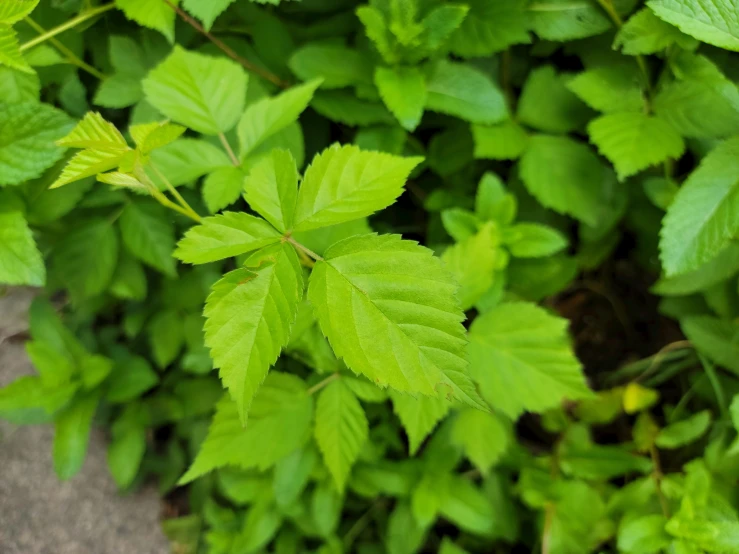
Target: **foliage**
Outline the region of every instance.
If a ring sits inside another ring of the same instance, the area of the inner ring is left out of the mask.
[[[18,424],[54,424],[54,470],[65,480],[80,471],[93,425],[109,428],[108,467],[121,492],[157,479],[162,494],[186,498],[188,514],[163,522],[175,552],[226,554],[484,552],[720,554],[739,551],[739,438],[739,251],[734,241],[739,231],[739,13],[728,0],[252,0],[118,0],[114,2],[9,0],[0,4],[0,284],[42,287],[30,310],[28,354],[38,372],[0,388],[0,416]],[[619,322],[617,332],[586,305],[594,295]],[[649,295],[639,289],[643,279],[656,280]]]

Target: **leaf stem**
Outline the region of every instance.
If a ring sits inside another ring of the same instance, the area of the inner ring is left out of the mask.
[[[191,219],[197,223],[201,223],[202,219],[189,205],[163,175],[152,165],[152,168],[158,176],[175,196],[180,204],[171,201],[166,195],[161,192],[142,168],[138,168],[134,170],[134,174],[138,180],[145,184],[150,193],[160,204],[177,212]]]
[[[340,378],[340,373],[334,373],[318,383],[307,390],[306,395],[310,396],[314,394],[332,382]]]
[[[115,4],[111,2],[93,9],[87,10],[75,17],[58,26],[51,29],[25,43],[20,46],[20,51],[24,51],[44,42],[59,34],[76,26],[96,16],[115,8]]]
[[[181,8],[169,0],[161,0],[165,3],[177,13],[180,18],[191,26],[197,31],[202,34],[229,57],[241,65],[245,69],[254,73],[282,88],[287,88],[289,84],[270,72],[252,63],[239,55],[222,41],[203,28],[202,25],[188,14]]]
[[[222,131],[218,136],[223,146],[234,166],[240,166],[240,163],[228,141],[228,140]]]
[[[318,261],[322,261],[325,259],[309,249],[298,242],[292,237],[288,235],[285,238],[286,241],[290,243],[298,249],[306,254],[313,259]]]
[[[662,473],[661,465],[658,451],[654,444],[650,444],[650,454],[654,467],[652,474],[653,479],[654,479],[659,500],[663,515],[666,519],[670,519],[671,515],[670,514],[669,505],[661,487],[663,474]]]

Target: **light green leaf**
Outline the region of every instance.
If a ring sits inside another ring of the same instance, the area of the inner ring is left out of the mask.
[[[698,439],[708,431],[711,423],[711,412],[706,410],[696,413],[683,420],[672,423],[661,429],[654,442],[658,447],[668,449],[674,449],[691,443]]]
[[[724,281],[739,272],[739,244],[731,242],[722,251],[709,261],[701,265],[693,271],[678,274],[671,277],[663,277],[650,289],[656,294],[664,296],[680,296],[695,293]]]
[[[604,115],[590,122],[588,129],[591,141],[597,146],[599,151],[614,164],[620,181],[642,170],[671,158],[681,158],[685,148],[682,138],[668,123],[658,117],[650,116],[643,112],[617,112]]]
[[[626,21],[617,34],[613,44],[614,48],[620,48],[624,54],[631,55],[654,54],[662,51],[676,42],[682,46],[686,44],[686,39],[692,41],[675,27],[659,18],[648,8],[643,8],[635,13]]]
[[[206,302],[204,313],[207,320],[204,327],[206,345],[210,348],[215,367],[220,369],[219,375],[235,401],[242,421],[246,422],[247,412],[257,390],[289,339],[291,326],[295,320],[303,291],[302,271],[296,252],[290,244],[282,243],[260,250],[247,260],[244,267],[228,273],[215,284]]]
[[[116,361],[115,365],[108,381],[108,390],[106,394],[106,401],[113,403],[126,403],[137,398],[154,386],[159,382],[159,377],[145,358],[134,355],[128,355]]]
[[[491,126],[474,124],[471,126],[474,142],[474,158],[479,159],[491,159],[498,160],[517,159],[525,151],[528,141],[528,135],[522,127],[513,121],[507,121],[500,124]]]
[[[499,257],[497,253],[498,241],[493,223],[488,223],[475,234],[446,249],[442,256],[442,260],[460,287],[457,296],[464,312],[474,306],[493,283],[494,273]]]
[[[490,172],[486,172],[480,180],[475,198],[475,213],[480,221],[494,221],[502,227],[506,227],[510,225],[516,217],[517,207],[516,197],[512,194],[507,192],[504,184],[500,178],[494,173]]]
[[[370,39],[384,60],[390,64],[396,64],[399,60],[393,35],[388,28],[385,22],[382,12],[376,7],[369,5],[362,5],[356,9],[356,14],[358,18],[363,24],[366,36]]]
[[[733,322],[719,319],[711,316],[690,316],[684,318],[680,321],[681,327],[686,336],[698,350],[716,363],[739,375],[739,325]]]
[[[528,191],[544,206],[564,214],[570,215],[590,225],[596,225],[599,219],[599,213],[605,203],[606,194],[615,183],[613,172],[602,163],[589,147],[570,138],[541,135],[537,135],[530,138],[528,147],[520,161],[520,175]]]
[[[650,0],[648,5],[656,15],[665,21],[674,25],[687,34],[699,40],[728,50],[739,51],[739,14],[731,1],[723,0],[703,0],[696,2],[689,0]]]
[[[179,242],[174,253],[175,257],[186,263],[195,264],[207,263],[243,254],[278,242],[282,236],[263,220],[245,213],[225,212],[216,216],[204,218],[200,224],[190,228]]]
[[[153,3],[149,0],[115,0],[116,6],[123,11],[126,17],[145,27],[156,30],[162,33],[170,43],[174,41],[174,24],[176,16],[175,11],[165,2],[155,2]],[[180,0],[172,0],[172,4],[177,5]]]
[[[423,442],[441,420],[448,414],[451,404],[445,399],[422,396],[416,397],[391,391],[390,395],[394,410],[406,432],[409,444],[409,455],[414,456]]]
[[[733,239],[739,229],[739,217],[735,210],[739,197],[739,138],[733,138],[722,143],[710,152],[690,175],[677,194],[663,221],[660,243],[660,257],[667,276],[694,270],[718,255]]]
[[[369,430],[368,422],[363,409],[356,396],[340,378],[326,387],[319,395],[316,405],[315,439],[323,456],[324,462],[332,475],[339,491],[343,491],[348,475],[359,454],[360,450],[367,439]]]
[[[311,274],[308,295],[320,325],[337,355],[341,356],[352,370],[365,376],[380,386],[390,386],[399,391],[438,397],[455,398],[476,407],[485,408],[467,374],[464,327],[460,324],[464,317],[455,298],[456,286],[431,251],[396,235],[372,235],[349,238],[329,248],[323,260],[316,263]]]
[[[296,121],[298,117],[306,108],[310,102],[314,93],[321,83],[319,78],[306,83],[293,87],[273,97],[264,98],[248,106],[238,122],[237,130],[240,148],[240,158],[243,162],[247,155],[268,138]]]
[[[602,33],[608,30],[612,25],[605,11],[593,2],[585,0],[535,0],[527,5],[531,29],[542,39],[554,41],[567,41],[584,38]]]
[[[468,554],[468,552],[455,544],[448,537],[444,537],[441,543],[438,554]]]
[[[0,110],[0,185],[16,185],[41,176],[46,169],[50,167],[62,157],[64,149],[54,143],[69,131],[72,122],[65,113],[49,105],[32,102],[16,104],[3,106]]]
[[[151,71],[143,82],[143,86],[147,101],[167,117],[201,133],[213,135],[228,131],[236,124],[245,102],[247,82],[247,75],[238,64],[224,57],[214,57],[188,51],[175,44],[173,51],[164,61]]]
[[[123,412],[113,423],[111,428],[112,434],[112,440],[108,446],[107,461],[111,474],[119,489],[126,489],[134,482],[146,450],[147,436],[146,421],[138,406],[134,404],[127,407]]]
[[[454,54],[464,57],[484,57],[503,50],[514,44],[529,44],[529,40],[527,15],[524,3],[517,0],[499,0],[492,2],[485,0],[468,0],[469,10],[461,25],[454,33],[449,41],[450,49]]]
[[[550,256],[568,247],[568,240],[562,233],[551,227],[535,223],[518,223],[505,230],[503,240],[513,257],[539,257]]]
[[[129,75],[119,74],[114,74],[101,81],[99,86],[92,101],[96,105],[111,108],[119,109],[131,106],[137,103],[144,97],[140,78]]]
[[[120,218],[121,237],[124,245],[131,254],[145,263],[171,277],[176,276],[175,261],[173,253],[175,243],[173,226],[165,209],[152,202],[137,201],[131,200],[124,208]]]
[[[186,131],[185,127],[165,121],[133,125],[129,129],[130,133],[141,152],[148,154],[157,149],[165,146],[175,141]]]
[[[12,25],[20,21],[31,13],[39,3],[39,0],[5,0],[0,6],[0,23],[7,25]]]
[[[53,450],[54,469],[60,480],[67,480],[74,476],[81,468],[86,455],[93,418],[99,402],[99,391],[94,391],[75,398],[72,404],[56,417]]]
[[[565,399],[573,400],[590,397],[592,393],[586,384],[580,364],[574,354],[567,335],[567,320],[551,315],[534,304],[515,302],[500,305],[476,319],[470,329],[470,372],[484,398],[494,407],[513,418],[517,417],[524,411],[540,412],[558,405]]]
[[[179,484],[185,484],[214,469],[227,466],[237,466],[245,469],[254,468],[265,470],[305,444],[311,436],[313,413],[313,399],[306,394],[307,389],[304,383],[296,376],[272,371],[266,378],[251,406],[248,425],[244,428],[235,403],[226,395],[219,403],[207,436],[193,464],[182,478]],[[265,437],[279,437],[279,440],[265,441]]]
[[[57,141],[57,145],[71,148],[92,149],[107,151],[118,151],[123,152],[130,149],[125,139],[115,126],[111,123],[105,120],[99,112],[88,112],[80,122],[72,129],[70,133]]]
[[[491,500],[471,481],[460,476],[455,475],[448,477],[449,481],[443,489],[444,494],[440,504],[440,512],[442,516],[463,530],[477,535],[490,536],[494,534],[496,529],[496,519],[500,516],[496,512]]]
[[[405,158],[378,152],[364,152],[355,146],[334,144],[315,157],[306,171],[298,193],[295,215],[294,230],[303,231],[333,225],[367,216],[392,204],[402,192],[406,179],[414,167],[423,160],[418,157]]]
[[[441,213],[441,218],[445,231],[457,242],[462,242],[476,235],[482,223],[473,212],[465,209],[456,207],[443,210]]]
[[[385,540],[388,554],[414,554],[420,551],[425,541],[426,529],[420,526],[413,516],[411,509],[407,501],[402,501],[397,503],[388,520],[387,533]]]
[[[8,104],[14,104],[26,102],[39,102],[40,96],[40,80],[37,74],[33,73],[26,73],[16,69],[0,66],[0,97]]]
[[[4,24],[0,23],[0,64],[8,67],[28,74],[32,74],[33,70],[21,52],[16,32],[13,28]]]
[[[55,189],[67,184],[89,177],[103,173],[119,166],[125,152],[116,150],[84,150],[75,154],[65,167],[57,179],[49,188]],[[114,183],[120,185],[121,181],[110,176],[103,177],[103,182],[110,182],[117,181]],[[135,184],[130,181],[127,181],[130,187]]]
[[[165,175],[173,186],[177,186],[191,182],[208,173],[232,164],[225,152],[220,148],[203,140],[187,138],[182,138],[152,152],[151,161],[161,173]],[[157,175],[153,173],[152,178],[155,182],[159,183]],[[160,190],[165,187],[164,183],[160,183]]]
[[[619,551],[628,554],[654,554],[666,551],[671,539],[665,530],[666,518],[660,514],[649,514],[624,520],[618,531],[617,544]]]
[[[289,151],[275,149],[253,168],[244,182],[245,198],[250,207],[264,217],[278,230],[284,233],[292,227],[298,193],[298,175],[295,160]]]
[[[372,83],[372,63],[369,57],[361,52],[338,44],[308,43],[297,50],[293,53],[288,63],[289,67],[301,80],[306,81],[319,78],[324,81],[319,85],[324,89],[343,88],[348,86]]]
[[[237,201],[243,189],[246,176],[242,168],[231,165],[219,168],[208,175],[204,181],[202,189],[203,198],[210,213],[215,213]]]
[[[584,102],[594,109],[602,112],[637,111],[643,109],[645,101],[643,97],[640,85],[640,78],[636,64],[628,63],[594,67],[576,75],[567,82],[567,87]]]
[[[518,104],[517,116],[519,121],[529,126],[542,131],[554,133],[565,133],[581,128],[590,118],[592,113],[586,105],[566,87],[566,77],[556,73],[554,67],[550,65],[535,68],[529,75],[524,85]]]
[[[454,420],[451,433],[451,441],[461,447],[465,453],[466,457],[478,468],[483,475],[488,473],[493,465],[497,462],[506,450],[509,442],[509,431],[498,416],[488,412],[467,408],[459,412]]]
[[[379,66],[375,71],[374,81],[384,103],[406,130],[413,131],[420,122],[427,99],[426,85],[424,76],[419,68],[399,66],[392,68],[388,68]]]
[[[31,230],[20,211],[3,211],[0,206],[0,283],[10,285],[20,285],[43,286],[46,278],[46,271],[42,257],[35,243]],[[0,203],[4,198],[0,196]]]
[[[297,501],[305,488],[318,461],[318,455],[314,446],[310,443],[307,447],[296,450],[276,464],[274,471],[273,489],[277,505],[283,508],[287,508]]]
[[[505,97],[495,84],[484,74],[470,65],[442,60],[435,65],[427,82],[427,96],[426,107],[430,110],[458,117],[466,121],[483,124],[492,124],[500,122],[508,118],[508,113]]]
[[[202,21],[205,29],[209,31],[217,17],[227,9],[235,0],[183,0],[182,6],[190,13]]]

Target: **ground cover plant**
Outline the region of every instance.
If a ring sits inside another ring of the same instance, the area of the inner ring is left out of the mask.
[[[0,416],[18,424],[54,424],[54,467],[62,480],[72,478],[81,468],[93,424],[109,429],[109,469],[122,494],[155,479],[167,507],[164,528],[176,553],[489,553],[739,553],[739,323],[739,54],[739,7],[729,0],[266,0],[180,0],[3,0],[0,4],[0,284],[42,287],[30,310],[30,333],[1,340],[22,340],[38,373],[0,389]]]

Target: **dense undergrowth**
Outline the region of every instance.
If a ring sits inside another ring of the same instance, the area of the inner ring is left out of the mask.
[[[61,479],[73,478],[82,465],[92,425],[109,429],[109,470],[123,494],[153,479],[164,497],[166,530],[176,553],[490,553],[738,553],[739,399],[739,245],[739,8],[730,0],[411,0],[235,0],[42,0],[1,0],[0,5],[0,284],[43,287],[31,308],[27,352],[39,373],[0,389],[0,416],[18,424],[54,423],[54,466]]]

